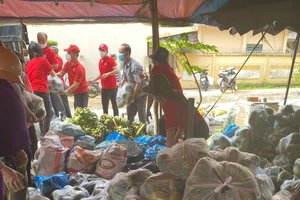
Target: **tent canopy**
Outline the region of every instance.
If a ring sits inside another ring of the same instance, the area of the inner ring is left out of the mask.
[[[274,24],[274,26],[270,33],[276,34],[286,28],[289,28],[300,33],[300,1],[298,0],[157,0],[159,22],[177,26],[188,25],[191,23],[199,23],[217,26],[222,30],[229,29],[232,34],[239,33],[241,35],[251,30],[257,30],[254,32],[261,32],[266,25]],[[0,5],[0,23],[7,23],[20,22],[27,23],[117,23],[140,22],[151,22],[150,0],[0,0],[5,3]]]

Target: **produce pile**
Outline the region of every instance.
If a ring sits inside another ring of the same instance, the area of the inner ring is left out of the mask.
[[[140,131],[142,126],[128,128],[129,123],[121,117],[111,117],[105,114],[99,118],[87,109],[77,110],[73,120],[73,124],[64,124],[60,125],[42,139],[41,147],[36,154],[36,173],[35,182],[36,188],[30,188],[30,197],[36,197],[36,199],[47,199],[51,196],[53,200],[71,199],[98,200],[110,199],[115,200],[199,200],[231,199],[248,200],[289,200],[300,188],[300,125],[299,110],[295,110],[289,106],[284,106],[277,112],[267,107],[258,106],[254,108],[249,117],[249,126],[241,128],[231,124],[222,131],[218,130],[206,141],[200,138],[191,138],[184,141],[180,140],[171,148],[165,148],[166,138],[159,136],[151,136],[141,135]],[[89,130],[90,125],[85,124],[85,118],[90,119],[87,123],[100,123],[108,130],[118,131],[107,135],[101,143],[96,146],[91,133],[86,134],[78,125]],[[226,115],[234,116],[231,109]],[[129,136],[126,131],[135,130]]]
[[[87,108],[82,108],[78,107],[75,111],[73,118],[68,119],[67,123],[68,123],[80,126],[86,134],[94,137],[98,143],[102,142],[107,136],[109,134],[116,131],[125,136],[126,138],[131,139],[141,135],[144,131],[146,127],[146,124],[134,122],[129,127],[129,121],[120,116],[113,117],[109,115],[105,114],[101,116],[99,121],[97,114],[92,112]]]

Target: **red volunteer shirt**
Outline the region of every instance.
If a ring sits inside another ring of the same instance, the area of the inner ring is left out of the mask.
[[[56,59],[57,57],[58,64],[58,68],[53,70],[56,71],[54,72],[59,73],[61,70],[62,72],[63,65],[63,61],[61,57],[57,56]],[[63,77],[59,78],[62,80],[63,84],[65,84],[64,81]]]
[[[108,56],[105,57],[100,59],[98,64],[98,68],[101,75],[108,73],[114,70],[114,67],[116,67],[116,64],[114,59]],[[109,76],[104,79],[100,79],[101,81],[102,88],[107,89],[115,89],[117,86],[116,81],[116,77],[114,74],[113,76]]]
[[[166,130],[179,127],[183,129],[187,129],[188,121],[188,113],[187,109],[183,105],[178,103],[174,101],[170,98],[166,98],[166,99],[161,101],[160,103],[164,112],[165,124]],[[150,78],[154,75],[161,74],[165,76],[168,80],[175,90],[177,90],[182,93],[183,92],[178,78],[173,69],[169,66],[167,66],[159,64],[159,65],[154,66],[151,71]],[[199,112],[195,112],[194,120],[194,124],[202,120],[204,120],[202,116],[201,116]]]
[[[68,73],[68,77],[70,85],[70,86],[74,84],[74,82],[79,82],[79,86],[73,91],[73,94],[83,93],[88,91],[88,84],[86,80],[86,76],[85,69],[80,63],[78,60],[72,65],[70,61],[66,62],[62,70],[63,72]]]
[[[53,70],[50,64],[46,58],[44,57],[37,57],[39,58],[34,58],[30,60],[27,64],[26,69],[26,74],[28,75],[32,88],[33,91],[36,92],[48,93],[48,81],[47,77],[52,70]]]
[[[56,55],[54,51],[47,45],[43,50],[43,54],[44,54],[46,59],[49,61],[50,65],[57,64],[58,64],[57,56]]]

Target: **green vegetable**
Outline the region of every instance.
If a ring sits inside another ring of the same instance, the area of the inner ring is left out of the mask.
[[[282,184],[285,180],[289,180],[293,178],[293,174],[292,174],[286,170],[284,169],[278,174],[277,178],[277,182],[280,184]]]
[[[298,158],[295,162],[293,169],[294,176],[295,174],[299,179],[300,177],[300,158]]]

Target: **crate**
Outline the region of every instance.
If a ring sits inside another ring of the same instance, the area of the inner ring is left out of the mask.
[[[249,116],[255,105],[265,105],[270,107],[276,111],[278,111],[279,106],[278,103],[279,102],[249,102],[245,100],[241,100],[243,101],[238,101],[236,111],[235,124],[240,127],[248,126],[248,122]]]

